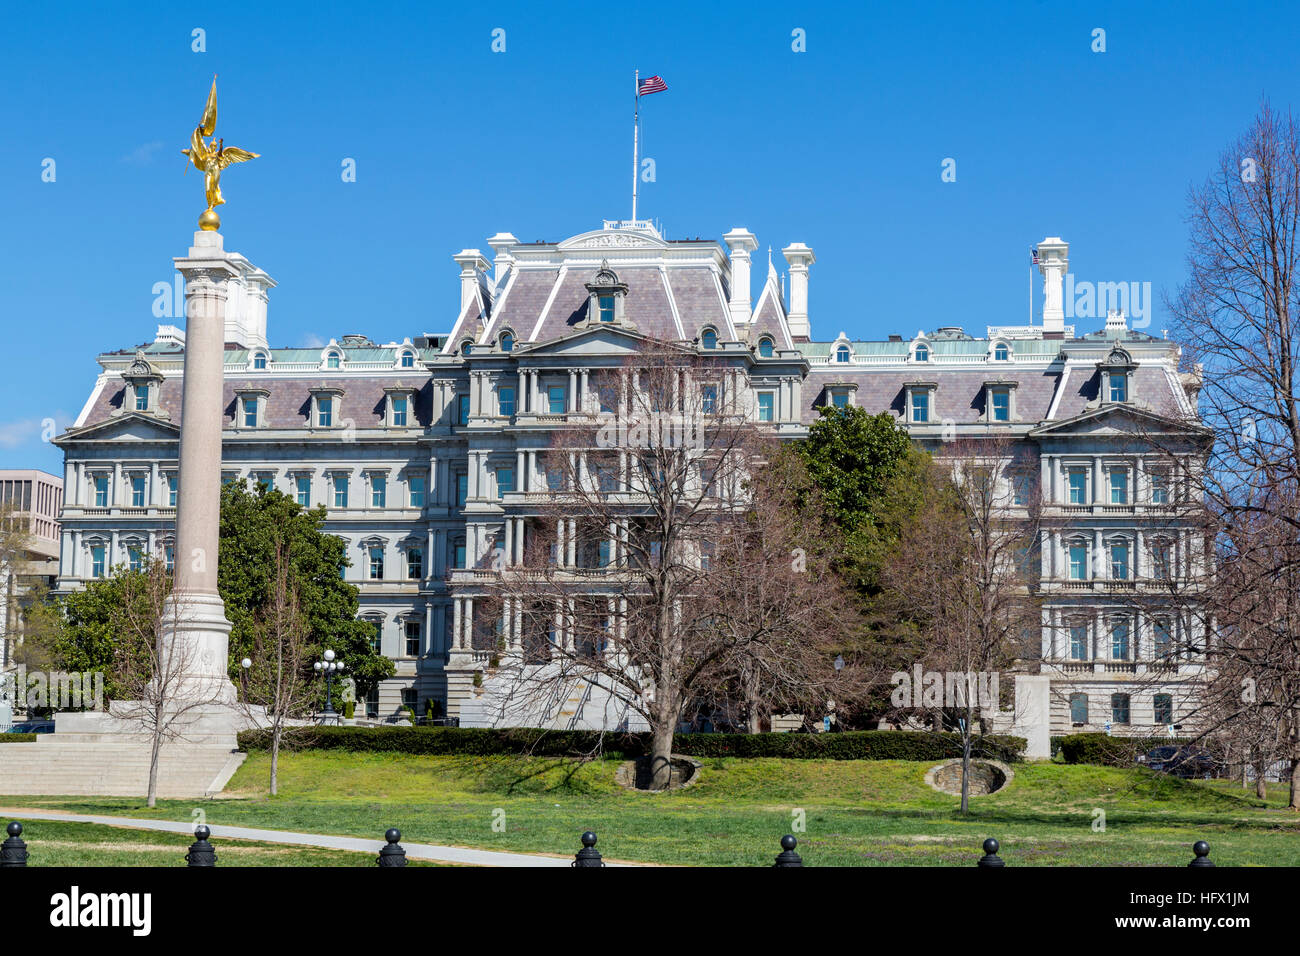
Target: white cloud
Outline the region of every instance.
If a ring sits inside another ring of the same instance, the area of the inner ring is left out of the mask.
[[[152,164],[155,155],[164,145],[163,141],[155,140],[139,146],[121,158],[120,162],[131,165],[142,166]]]
[[[313,333],[305,333],[302,337],[296,347],[301,348],[322,348],[328,343],[319,336]]]
[[[72,423],[71,419],[65,412],[56,412],[53,417],[41,419],[35,418],[0,423],[0,448],[18,448],[39,441],[45,441],[58,435]]]

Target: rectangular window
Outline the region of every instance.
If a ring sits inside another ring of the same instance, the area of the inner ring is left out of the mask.
[[[470,395],[461,395],[457,397],[457,415],[456,424],[465,427],[468,423],[470,411]]]
[[[311,488],[312,480],[310,476],[297,476],[295,479],[295,495],[297,504],[305,508],[311,507]]]
[[[103,578],[105,575],[106,550],[104,545],[96,545],[91,547],[91,578]]]
[[[94,489],[94,498],[96,507],[108,507],[108,482],[109,480],[107,475],[97,475],[93,477]]]
[[[1086,694],[1072,694],[1070,698],[1070,717],[1072,725],[1086,724],[1088,720],[1088,698]]]
[[[468,498],[468,473],[457,473],[456,478],[456,502],[458,507],[463,509],[466,505]]]
[[[606,323],[614,322],[615,316],[615,298],[612,296],[598,296],[599,321]]]
[[[1129,659],[1130,647],[1130,625],[1125,621],[1120,621],[1112,624],[1111,635],[1111,659],[1123,661]]]
[[[377,508],[386,508],[386,475],[371,475],[371,491],[372,507]]]
[[[1167,660],[1173,655],[1172,627],[1169,618],[1156,618],[1153,623],[1153,647],[1155,660]]]
[[[146,478],[142,475],[137,475],[131,477],[132,499],[132,507],[144,507],[146,503]]]
[[[453,561],[453,567],[462,569],[466,567],[467,553],[465,541],[457,541],[454,546]]]
[[[1110,577],[1114,580],[1127,580],[1129,576],[1129,549],[1127,544],[1114,544],[1111,548],[1111,558]]]
[[[258,399],[255,397],[245,397],[243,400],[243,425],[247,428],[255,428],[258,424]]]
[[[1169,481],[1167,472],[1159,470],[1151,472],[1151,500],[1153,504],[1169,504]]]
[[[1068,472],[1068,491],[1070,504],[1084,505],[1088,503],[1087,492],[1087,470],[1083,468],[1071,468]]]
[[[1028,504],[1032,481],[1031,477],[1026,473],[1018,471],[1012,473],[1011,477],[1013,504],[1019,506],[1024,506]]]
[[[1005,422],[1010,420],[1010,392],[1005,389],[996,389],[991,391],[991,420],[998,422]]]
[[[605,413],[612,414],[616,412],[617,408],[617,390],[616,386],[609,384],[600,384],[596,386],[596,392],[598,397],[600,412]]]
[[[506,494],[514,491],[514,472],[513,468],[499,468],[496,470],[497,498],[500,499]]]
[[[928,391],[919,389],[911,391],[911,414],[913,423],[928,423],[930,416],[930,397]]]
[[[1128,504],[1128,470],[1124,467],[1115,467],[1110,469],[1110,504]]]
[[[332,427],[333,417],[333,399],[327,396],[323,396],[317,399],[317,423],[319,427]]]
[[[712,384],[706,384],[701,386],[701,392],[702,414],[711,416],[717,414],[718,394],[717,386]]]
[[[1071,580],[1088,580],[1088,549],[1086,545],[1077,544],[1070,546],[1068,550],[1069,558],[1069,576]]]
[[[334,492],[334,507],[339,508],[348,508],[349,486],[349,478],[346,476],[335,476],[333,480]]]
[[[548,414],[557,415],[565,414],[567,406],[566,400],[567,396],[567,390],[565,386],[559,385],[553,385],[547,387],[548,405]]]
[[[413,547],[407,551],[407,576],[409,580],[420,580],[423,576],[423,553],[422,549]]]
[[[835,408],[840,409],[844,409],[848,407],[848,393],[844,391],[837,391],[832,394],[832,403]]]
[[[1159,725],[1166,725],[1174,723],[1172,696],[1167,694],[1156,694],[1153,699],[1154,709],[1154,724]]]
[[[1127,401],[1127,374],[1112,372],[1109,376],[1109,400],[1112,402],[1118,402],[1122,403]]]
[[[1116,724],[1126,724],[1130,723],[1130,707],[1129,696],[1125,694],[1115,694],[1111,696],[1112,712],[1112,722]]]
[[[139,385],[135,387],[135,411],[147,411],[149,408],[149,385]]]
[[[509,417],[515,416],[515,388],[510,386],[501,386],[498,390],[498,408],[500,416]]]
[[[563,473],[560,469],[554,468],[547,468],[545,472],[547,488],[550,491],[555,492],[563,490]]]
[[[384,549],[379,546],[374,546],[368,549],[369,567],[368,566],[370,580],[382,580],[384,577]]]
[[[377,621],[372,621],[371,624],[373,629],[371,634],[370,643],[372,651],[377,654],[382,653],[382,623]],[[377,688],[371,691],[375,701],[375,713],[377,713],[378,693]]]
[[[419,657],[421,650],[421,626],[419,622],[415,621],[407,621],[404,628],[405,636],[405,655],[408,657]]]
[[[423,475],[413,475],[408,480],[409,497],[410,507],[415,508],[423,508],[425,500],[425,479]]]
[[[175,474],[167,476],[169,507],[175,508],[177,504],[178,478]]]
[[[758,399],[758,420],[761,422],[770,422],[774,421],[774,393],[770,392],[760,392],[757,397]]]
[[[396,427],[405,427],[407,424],[408,408],[408,398],[395,396],[391,399],[392,417],[392,424]]]
[[[1081,661],[1086,660],[1088,656],[1088,629],[1086,624],[1074,624],[1069,627],[1070,659]]]
[[[368,718],[377,718],[379,715],[379,690],[377,685],[371,688],[367,695],[364,703],[365,709],[365,716]],[[379,653],[377,647],[374,652]]]
[[[144,566],[143,553],[139,547],[128,547],[128,567],[130,571],[137,572],[142,571]]]
[[[175,550],[174,545],[167,544],[164,548],[164,562],[165,570],[169,573],[174,572],[175,562]]]
[[[1154,579],[1168,581],[1171,577],[1172,568],[1170,546],[1161,542],[1152,543],[1151,550],[1152,565],[1151,574]]]

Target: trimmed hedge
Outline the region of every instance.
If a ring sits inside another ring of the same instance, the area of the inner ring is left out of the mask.
[[[1130,767],[1135,765],[1137,756],[1159,746],[1183,746],[1193,742],[1188,738],[1152,737],[1148,738],[1108,736],[1104,733],[1092,732],[1069,735],[1060,739],[1060,750],[1066,763],[1108,766]]]
[[[328,726],[298,729],[285,739],[287,748],[438,755],[497,755],[572,756],[597,752],[620,753],[629,760],[650,753],[651,738],[648,733],[599,733],[587,731],[548,731],[521,728],[489,729],[427,727],[346,727]],[[868,760],[941,760],[962,756],[960,735],[904,731],[859,731],[836,733],[722,734],[716,733],[676,734],[673,752],[694,757],[773,757],[799,759]],[[1026,746],[1025,738],[999,735],[975,739],[974,755],[1010,762],[1018,761]],[[237,736],[241,750],[267,750],[270,744],[267,731],[243,731]]]
[[[35,742],[38,735],[34,733],[18,732],[7,732],[5,733],[0,733],[0,743]]]

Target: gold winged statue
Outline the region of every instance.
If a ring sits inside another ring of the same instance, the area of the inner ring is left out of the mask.
[[[205,174],[205,186],[207,209],[199,218],[200,229],[214,232],[220,228],[220,219],[214,208],[225,203],[220,190],[221,171],[232,164],[258,158],[259,154],[235,147],[224,147],[224,141],[214,138],[205,143],[204,137],[214,135],[217,119],[216,78],[215,74],[200,124],[191,134],[191,147],[183,150],[195,167]]]

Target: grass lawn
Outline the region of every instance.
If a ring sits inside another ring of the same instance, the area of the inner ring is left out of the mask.
[[[22,837],[28,845],[28,866],[185,866],[184,857],[194,838],[190,835],[136,830],[104,825],[36,820],[24,820]],[[353,852],[245,841],[224,840],[217,845],[218,866],[304,866],[327,867],[374,865],[374,855]]]
[[[252,753],[220,799],[212,801],[160,801],[155,811],[130,798],[0,797],[4,805],[183,820],[201,803],[219,846],[222,824],[258,826],[380,839],[385,828],[397,825],[407,841],[506,850],[572,854],[584,829],[595,829],[606,858],[673,864],[770,865],[782,833],[795,832],[807,865],[973,865],[984,837],[996,836],[1009,865],[1185,865],[1195,839],[1207,839],[1218,865],[1300,865],[1300,815],[1278,809],[1274,793],[1266,807],[1238,788],[1183,781],[1142,770],[1041,763],[1016,765],[1014,782],[998,794],[972,798],[972,812],[964,818],[956,812],[957,798],[932,791],[922,780],[931,763],[718,758],[705,760],[698,785],[666,794],[627,793],[614,783],[615,760],[578,764],[547,758],[414,756],[327,751],[282,755],[280,795],[267,796],[268,755]],[[313,863],[306,851],[283,849],[285,863]],[[163,836],[149,833],[142,841],[160,843]]]

